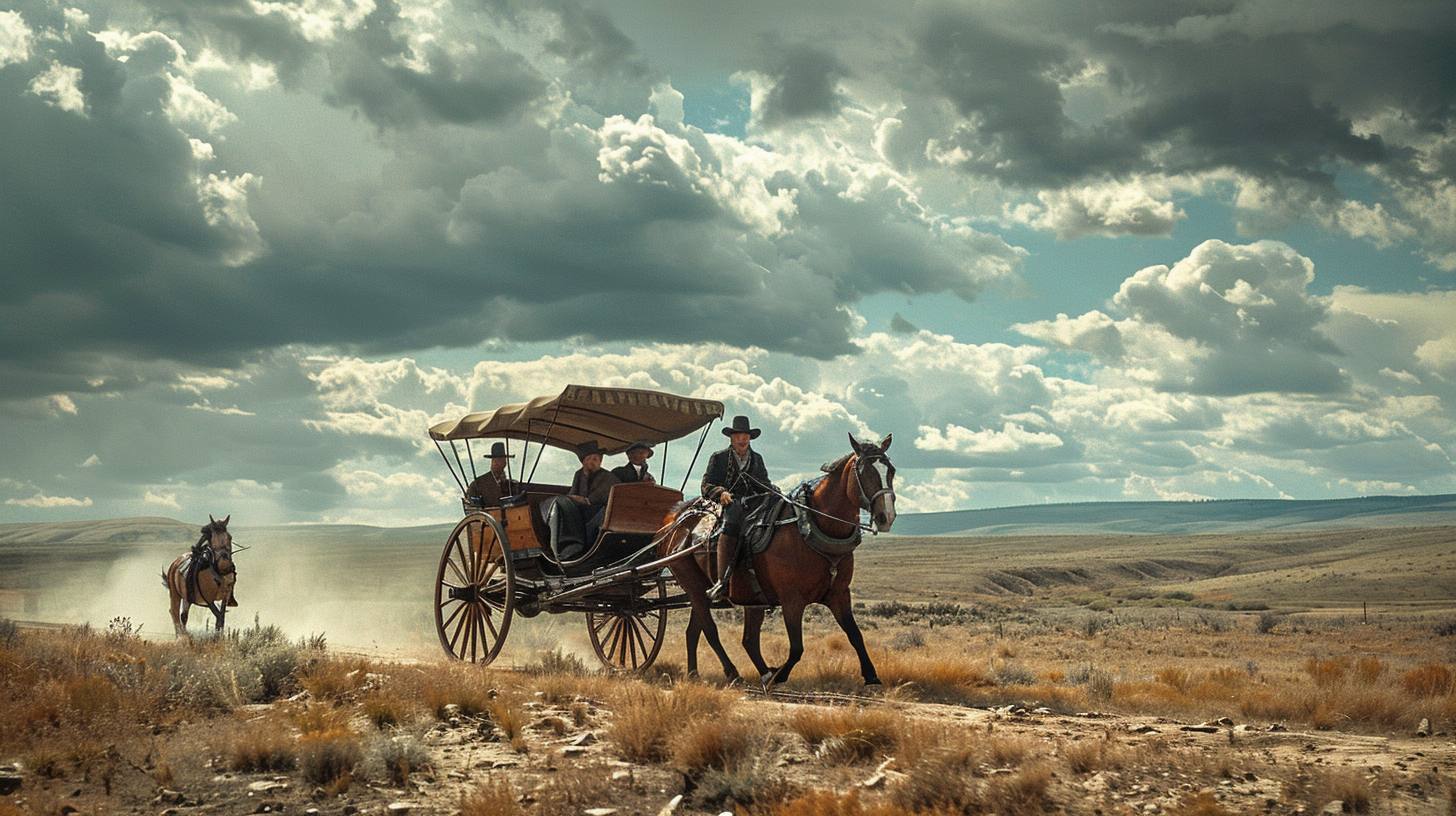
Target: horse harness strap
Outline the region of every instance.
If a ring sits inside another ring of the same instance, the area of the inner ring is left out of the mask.
[[[794,519],[801,537],[809,547],[830,561],[832,566],[837,569],[838,560],[854,551],[862,540],[862,530],[857,526],[849,536],[842,538],[829,537],[814,521],[813,515],[807,508],[807,499],[822,478],[802,484],[791,493],[789,499],[795,510]]]

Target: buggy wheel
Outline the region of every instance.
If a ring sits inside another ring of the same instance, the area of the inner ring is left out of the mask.
[[[667,593],[667,579],[660,574],[655,583],[639,597],[631,599],[631,608],[626,611],[586,612],[588,631],[592,645],[599,659],[605,667],[613,671],[626,672],[645,670],[654,662],[665,636],[668,612],[663,606]]]
[[[438,568],[435,592],[434,614],[441,645],[450,657],[484,665],[489,663],[497,656],[508,633],[515,605],[516,576],[510,557],[509,543],[497,519],[482,513],[472,513],[459,523],[448,539]]]

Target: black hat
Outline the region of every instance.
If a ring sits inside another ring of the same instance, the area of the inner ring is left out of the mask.
[[[629,453],[634,450],[639,449],[644,449],[648,451],[648,458],[652,457],[654,453],[652,446],[643,441],[634,441],[625,449],[624,453]]]
[[[730,436],[737,433],[748,433],[751,439],[757,439],[762,430],[755,428],[751,428],[748,417],[742,415],[734,416],[732,426],[723,428],[722,433],[726,436]]]
[[[593,454],[599,454],[603,453],[598,442],[594,438],[581,444],[576,447],[575,452],[580,461]]]
[[[509,459],[516,456],[507,454],[505,444],[500,442],[495,442],[492,445],[490,454],[488,458],[493,459],[502,458]]]

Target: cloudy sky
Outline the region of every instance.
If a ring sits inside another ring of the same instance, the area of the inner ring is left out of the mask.
[[[933,2],[910,6],[887,0],[697,3],[547,0],[4,0],[0,28],[0,522],[162,515],[192,521],[229,513],[245,524],[318,521],[400,525],[444,521],[458,514],[457,490],[423,432],[430,423],[584,383],[620,384],[715,398],[766,429],[758,444],[776,481],[790,485],[848,449],[845,437],[893,435],[902,512],[1069,501],[1456,493],[1456,7],[1448,2]],[[563,478],[575,462],[547,455],[537,478]],[[668,454],[674,483],[692,449],[681,442]]]

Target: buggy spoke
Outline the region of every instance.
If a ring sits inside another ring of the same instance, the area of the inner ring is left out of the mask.
[[[450,603],[452,602],[461,604],[443,621],[442,626],[448,629],[453,621],[456,619],[467,606],[461,602],[452,599],[446,603]]]
[[[493,617],[490,613],[490,609],[488,606],[483,612],[484,625],[489,629],[492,643],[500,639],[500,634],[497,629],[494,622]]]
[[[468,621],[469,617],[469,605],[463,605],[459,608],[466,611],[465,615],[461,617],[455,628],[449,643],[451,653],[459,657],[460,653],[457,648],[461,641],[461,637],[465,630],[465,625]]]

